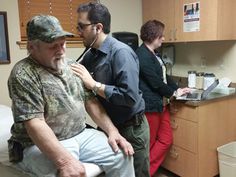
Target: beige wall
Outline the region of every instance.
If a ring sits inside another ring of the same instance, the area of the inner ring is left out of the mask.
[[[228,77],[234,82],[236,82],[236,72],[235,68],[236,64],[236,43],[233,41],[223,41],[219,42],[206,42],[186,43],[176,44],[176,63],[173,69],[173,74],[179,76],[187,76],[187,70],[194,70],[208,72],[214,72],[218,78]],[[8,96],[7,85],[7,79],[12,68],[17,61],[26,56],[27,53],[26,50],[19,49],[18,45],[16,45],[16,41],[20,40],[19,22],[18,13],[17,0],[0,0],[0,11],[7,11],[8,19],[8,27],[10,47],[11,64],[4,65],[0,65],[0,104],[10,105],[10,100]],[[134,32],[139,34],[139,29],[142,24],[142,17],[141,0],[101,0],[101,3],[104,3],[109,9],[111,13],[112,17],[112,25],[111,30],[112,32],[119,31],[129,31]],[[83,49],[71,48],[67,50],[67,56],[71,58],[77,58]],[[201,64],[206,63],[206,67]]]
[[[8,26],[9,40],[10,46],[11,64],[0,65],[0,104],[11,105],[10,100],[8,96],[7,84],[7,80],[10,72],[15,63],[21,59],[26,56],[27,53],[25,49],[19,49],[18,45],[16,45],[16,41],[20,40],[19,18],[18,15],[18,7],[17,0],[0,0],[0,11],[7,11]],[[138,33],[140,27],[142,22],[141,19],[142,14],[141,5],[141,0],[101,0],[101,3],[104,3],[109,9],[111,13],[112,17],[112,23],[111,32],[120,31],[129,31]],[[67,49],[67,56],[71,58],[76,58],[80,55],[83,50],[82,48],[78,49],[79,48],[73,48]]]
[[[235,84],[236,80],[236,68],[235,70],[236,62],[236,41],[215,41],[213,42],[204,42],[186,43],[176,44],[176,63],[173,68],[173,75],[182,76],[187,76],[187,71],[192,70],[208,72],[214,72],[217,78],[227,77],[231,79]]]

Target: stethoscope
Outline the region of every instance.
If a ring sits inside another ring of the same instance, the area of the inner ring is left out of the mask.
[[[88,52],[89,52],[94,44],[97,40],[98,38],[98,33],[96,29],[96,36],[92,43],[88,46],[90,47],[86,47],[82,54],[80,55],[76,61],[78,63],[79,63],[83,60],[83,56]]]

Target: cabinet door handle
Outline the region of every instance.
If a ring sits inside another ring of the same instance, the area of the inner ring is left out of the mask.
[[[175,29],[174,32],[174,38],[175,42],[177,39],[176,35],[177,31],[177,29]]]
[[[178,108],[177,105],[176,105],[172,103],[170,103],[170,113],[174,114],[178,112]]]
[[[172,129],[176,130],[178,128],[178,124],[176,123],[175,119],[171,119],[170,124]]]
[[[172,29],[170,29],[170,36],[169,41],[172,41],[173,33]]]
[[[175,159],[176,159],[180,156],[179,155],[175,148],[172,147],[170,151],[170,156]]]

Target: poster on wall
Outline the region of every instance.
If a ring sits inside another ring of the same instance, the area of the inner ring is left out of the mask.
[[[200,2],[192,2],[194,3],[184,4],[183,9],[183,32],[195,32],[200,31]]]
[[[7,23],[7,13],[5,12],[0,11],[0,64],[6,64],[10,63],[10,59],[9,46],[8,38]]]

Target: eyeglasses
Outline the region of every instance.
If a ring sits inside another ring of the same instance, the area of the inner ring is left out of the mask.
[[[85,27],[96,24],[94,23],[85,24],[80,22],[79,22],[77,26],[77,30],[79,31],[83,31],[85,28]]]

